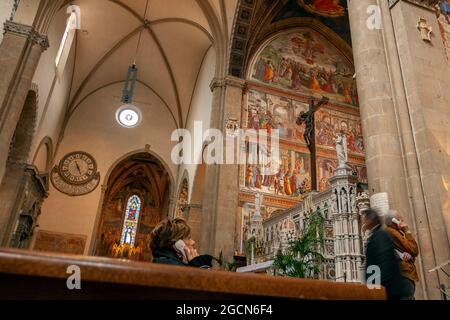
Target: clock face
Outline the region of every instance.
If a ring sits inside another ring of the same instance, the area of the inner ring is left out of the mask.
[[[95,161],[93,157],[88,154],[84,152],[74,152],[65,156],[61,161],[59,165],[59,171],[61,178],[70,184],[77,185],[85,184],[90,181],[94,178],[97,172],[97,166]]]

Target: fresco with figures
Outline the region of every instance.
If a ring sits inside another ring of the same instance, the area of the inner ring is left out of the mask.
[[[295,122],[300,112],[309,110],[307,104],[284,97],[264,93],[253,90],[250,90],[248,94],[248,111],[247,128],[256,130],[265,129],[270,133],[272,129],[279,129],[280,139],[293,141],[299,143],[305,144],[303,135],[304,133],[304,126],[297,126]]]
[[[318,186],[320,192],[325,190],[330,187],[329,180],[333,175],[334,171],[337,166],[337,160],[335,159],[327,158],[323,157],[319,157],[317,162],[317,166]],[[367,176],[367,172],[366,167],[364,163],[351,163],[351,162],[347,164],[352,168],[354,174],[358,177],[358,181],[362,183],[367,183],[368,181]]]
[[[318,146],[328,149],[333,150],[335,149],[335,139],[338,133],[341,132],[345,134],[347,138],[348,148],[350,154],[364,155],[365,153],[360,117],[338,111],[323,108],[317,112],[315,119],[316,119],[316,142]]]
[[[314,94],[325,95],[333,101],[354,106],[358,106],[358,98],[354,76],[354,68],[333,45],[322,36],[313,30],[306,29],[282,35],[271,41],[262,51],[256,60],[252,70],[252,79],[272,86],[297,92],[301,91],[305,94]]]
[[[273,175],[264,174],[270,170],[264,170],[263,165],[259,164],[247,164],[245,170],[245,188],[251,191],[266,193],[279,196],[295,197],[300,198],[311,191],[310,158],[309,154],[297,152],[292,150],[286,150],[280,149],[280,165],[277,173]]]
[[[281,212],[301,200],[311,192],[312,179],[311,177],[312,165],[316,166],[318,186],[318,191],[326,191],[337,164],[335,139],[338,133],[344,133],[347,137],[349,156],[349,165],[360,182],[367,183],[367,172],[364,161],[365,152],[358,106],[358,98],[352,63],[322,35],[311,29],[297,28],[296,31],[281,34],[269,42],[256,56],[253,60],[242,120],[242,127],[257,130],[266,130],[269,135],[275,129],[279,131],[280,164],[274,172],[270,163],[248,164],[240,165],[240,187],[243,198],[248,198],[248,194],[260,193],[265,197],[261,213],[264,221],[277,212]],[[307,112],[309,108],[308,99],[311,95],[317,98],[325,95],[331,101],[317,112],[315,117],[317,158],[315,163],[311,163],[310,153],[304,138],[305,126],[295,124],[300,112]],[[299,1],[295,4],[311,12],[320,12],[322,18],[334,16],[333,21],[346,14],[346,7],[341,5],[341,1]],[[251,218],[255,211],[253,202],[244,202],[241,208],[242,212],[240,250],[244,252]]]

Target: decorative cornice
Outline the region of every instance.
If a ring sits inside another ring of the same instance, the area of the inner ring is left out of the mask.
[[[250,35],[252,22],[255,16],[256,10],[258,5],[257,0],[240,0],[237,6],[233,34],[231,41],[229,69],[229,74],[230,74],[236,77],[243,77],[243,73],[245,62],[245,58],[247,50],[248,42]]]
[[[215,78],[211,81],[210,88],[212,92],[217,88],[232,87],[243,89],[246,87],[246,81],[242,79],[235,77],[231,76],[227,76],[227,77],[219,79],[220,78]]]
[[[43,50],[48,49],[49,45],[49,41],[47,35],[43,35],[38,32],[31,26],[26,25],[11,21],[6,21],[4,25],[4,34],[12,34],[18,36],[27,38],[29,40],[34,44],[41,46]]]

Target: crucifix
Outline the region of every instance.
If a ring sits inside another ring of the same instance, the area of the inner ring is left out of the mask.
[[[307,112],[302,111],[296,120],[296,124],[300,126],[301,125],[305,124],[304,138],[310,152],[311,166],[311,187],[314,192],[318,190],[317,182],[316,163],[316,153],[315,130],[315,114],[318,109],[329,102],[329,98],[323,96],[320,101],[316,103],[313,97],[309,97],[308,101],[309,103],[309,111]]]

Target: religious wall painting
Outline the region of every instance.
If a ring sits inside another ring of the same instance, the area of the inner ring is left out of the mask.
[[[330,29],[346,42],[350,46],[352,45],[350,28],[347,5],[347,0],[334,1],[314,1],[286,0],[284,7],[279,11],[272,22],[279,22],[283,20],[295,18],[305,19],[314,19]]]
[[[338,17],[342,17],[346,15],[346,9],[344,5],[345,0],[297,0],[300,6],[301,6],[308,11],[315,14],[326,17],[334,18]]]
[[[267,130],[269,135],[273,129],[278,129],[280,140],[287,140],[297,143],[306,144],[303,136],[304,130],[304,126],[297,126],[295,122],[300,112],[308,110],[308,104],[284,97],[264,93],[254,90],[250,90],[248,96],[248,107],[247,128],[258,130]]]
[[[337,111],[323,108],[317,112],[316,118],[316,143],[318,147],[334,150],[336,145],[335,139],[338,133],[343,132],[347,139],[349,154],[365,155],[365,150],[361,126],[360,117]]]
[[[258,56],[252,70],[252,79],[274,87],[290,90],[309,95],[323,95],[335,102],[356,106],[358,105],[358,98],[353,66],[334,46],[321,35],[310,29],[302,29],[302,30],[278,36],[267,45]]]
[[[333,159],[323,158],[319,158],[318,160],[317,167],[318,183],[318,187],[320,192],[324,191],[330,187],[329,180],[333,175],[334,171],[337,166],[337,160]]]
[[[338,161],[333,158],[319,157],[318,160],[317,165],[318,187],[320,192],[325,191],[330,187],[329,179],[332,177],[337,166]],[[358,182],[366,184],[368,183],[367,175],[367,171],[366,167],[364,163],[355,163],[349,162],[348,164],[352,169],[353,173],[357,176]]]
[[[450,65],[450,0],[440,0],[437,7],[437,17],[439,24],[440,31],[443,39],[445,51],[447,56],[448,62]]]
[[[286,150],[280,149],[280,165],[276,174],[265,174],[270,170],[265,170],[262,164],[247,164],[245,171],[245,188],[252,191],[258,191],[263,193],[294,198],[300,198],[311,191],[311,170],[309,154],[302,153],[291,150]]]
[[[39,230],[37,234],[36,239],[33,250],[40,251],[52,252],[57,253],[74,254],[83,255],[84,253],[86,242],[87,237],[83,235],[77,235],[71,234],[61,233],[50,231]]]

